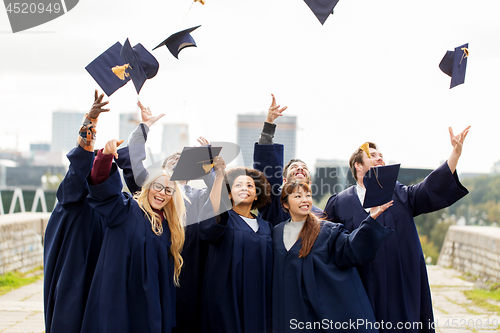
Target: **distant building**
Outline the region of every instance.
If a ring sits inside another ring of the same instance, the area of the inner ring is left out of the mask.
[[[30,146],[30,151],[34,152],[35,151],[50,151],[50,144],[46,143],[31,143]]]
[[[162,152],[165,156],[164,157],[171,154],[175,151],[182,151],[183,147],[188,146],[189,144],[189,132],[187,124],[163,124],[162,145]]]
[[[76,134],[80,128],[85,114],[78,112],[71,112],[57,111],[52,113],[52,142],[49,151],[57,153],[64,152],[66,153],[76,146],[77,138]]]
[[[137,127],[140,122],[139,116],[137,112],[133,112],[135,113],[125,113],[119,114],[119,138],[125,140],[123,144],[124,147],[128,142],[129,138],[131,134]]]
[[[251,167],[253,163],[253,159],[254,143],[258,141],[265,119],[265,115],[244,114],[246,115],[239,114],[237,118],[237,144],[240,146],[241,152],[245,166]],[[296,157],[296,141],[297,121],[296,116],[283,116],[276,119],[275,122],[277,125],[274,141],[276,143],[284,144],[285,151],[284,158],[285,164],[291,159]]]
[[[491,174],[500,174],[500,161],[498,161],[494,163],[491,169]]]

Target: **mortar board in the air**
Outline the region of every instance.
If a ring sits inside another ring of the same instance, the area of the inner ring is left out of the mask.
[[[159,64],[155,57],[150,52],[146,50],[142,44],[138,43],[132,48],[128,38],[123,46],[120,54],[126,64],[130,64],[127,70],[133,82],[138,95],[147,78],[148,79],[153,78],[157,73],[159,68]]]
[[[179,32],[173,34],[166,39],[153,49],[154,50],[164,45],[168,48],[172,55],[178,59],[179,52],[185,48],[190,47],[196,47],[196,44],[193,38],[190,34],[192,32],[202,25],[198,25],[198,26],[183,30]]]
[[[304,1],[309,7],[313,12],[322,25],[323,25],[325,21],[326,21],[330,14],[333,14],[333,10],[339,0],[304,0]]]
[[[363,207],[366,208],[374,207],[382,205],[392,200],[394,190],[400,168],[400,164],[394,164],[394,165],[371,167],[365,175],[363,181],[366,191]]]
[[[439,68],[446,74],[451,77],[450,89],[456,86],[464,83],[466,70],[467,60],[469,55],[468,44],[467,42],[466,44],[456,47],[454,51],[447,51],[439,64]]]
[[[116,66],[123,65],[123,60],[120,55],[122,47],[121,42],[117,42],[109,48],[90,63],[85,68],[98,84],[107,96],[111,96],[114,92],[126,84],[131,79],[128,76],[121,79],[111,70]]]
[[[158,72],[159,64],[152,54],[148,51],[139,43],[132,48],[128,39],[123,46],[118,42],[100,55],[87,66],[86,69],[96,81],[106,94],[109,96],[124,85],[130,80],[132,80],[138,94],[146,80],[155,76]]]

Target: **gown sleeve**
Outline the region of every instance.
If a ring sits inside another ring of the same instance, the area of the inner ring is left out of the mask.
[[[133,193],[140,190],[144,182],[148,175],[148,170],[144,167],[143,162],[146,158],[145,146],[149,129],[145,124],[140,123],[136,129],[131,135],[129,141],[128,146],[118,150],[118,158],[116,162],[123,171],[124,180],[130,192]]]
[[[364,264],[374,259],[378,249],[384,239],[394,231],[390,228],[383,226],[369,215],[360,225],[358,228],[349,233],[342,224],[327,223],[330,228],[331,235],[329,241],[329,250],[332,255],[332,259],[337,266],[342,267],[351,267]]]
[[[417,216],[421,214],[436,211],[451,205],[466,195],[468,191],[460,182],[456,172],[452,174],[446,161],[442,165],[428,175],[421,183],[409,186],[405,186],[398,183],[395,189],[395,194],[411,211],[413,216]]]
[[[211,244],[217,245],[225,234],[227,227],[228,221],[230,217],[227,211],[214,217],[212,205],[209,198],[202,209],[200,214],[199,233],[201,241],[206,241]],[[202,218],[208,216],[212,217],[201,220]]]
[[[282,144],[262,145],[256,143],[254,147],[254,169],[261,171],[271,185],[271,202],[263,207],[259,209],[259,216],[264,220],[271,222],[272,225],[276,225],[286,219],[283,212],[280,199],[281,195],[281,187],[283,183],[284,146]]]
[[[125,221],[132,210],[132,206],[133,200],[129,194],[121,192],[122,186],[120,175],[118,172],[116,164],[112,164],[112,159],[113,155],[105,155],[100,151],[95,159],[93,169],[87,182],[89,187],[89,192],[88,201],[90,206],[100,215],[105,218],[108,227],[113,227],[119,225]]]
[[[96,132],[97,118],[90,118],[88,114],[86,114],[78,135],[77,146],[74,148],[66,155],[70,163],[68,170],[57,191],[57,200],[62,205],[72,204],[84,201],[88,194],[88,188],[86,185],[86,177],[91,168],[94,157],[94,153],[93,150],[96,137]]]

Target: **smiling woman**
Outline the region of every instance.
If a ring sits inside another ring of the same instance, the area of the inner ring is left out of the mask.
[[[301,327],[318,331],[331,331],[333,327],[321,325],[312,327],[303,324],[338,323],[348,330],[343,324],[353,322],[361,322],[375,324],[375,317],[369,300],[356,269],[355,265],[362,264],[373,259],[381,242],[393,232],[379,224],[375,219],[384,211],[391,206],[392,202],[372,209],[370,216],[363,221],[360,227],[351,233],[347,232],[343,225],[320,220],[311,213],[312,207],[311,189],[305,181],[296,180],[285,183],[280,199],[284,209],[290,213],[291,219],[277,225],[273,232],[274,263],[273,270],[273,332],[289,332]],[[356,327],[351,331],[377,332],[377,330],[364,327]]]
[[[224,176],[223,169],[217,163],[215,180],[210,197],[211,202],[203,208],[217,215],[200,223],[200,237],[210,243],[203,290],[202,305],[202,322],[203,332],[270,332],[271,322],[272,244],[272,224],[252,214],[251,210],[261,207],[270,200],[270,186],[263,174],[257,170],[245,168],[233,168],[227,172],[227,187],[233,208],[219,215],[219,206],[228,201],[220,198]]]
[[[127,193],[121,192],[122,184],[115,164],[112,164],[113,156],[117,157],[118,140],[110,140],[104,149],[98,152],[91,174],[89,187],[91,192],[88,199],[90,206],[107,221],[101,250],[88,299],[82,330],[88,332],[170,332],[175,324],[175,290],[183,262],[181,252],[184,242],[184,221],[185,211],[184,200],[176,182],[170,181],[170,173],[164,169],[151,170],[140,192],[133,198]]]

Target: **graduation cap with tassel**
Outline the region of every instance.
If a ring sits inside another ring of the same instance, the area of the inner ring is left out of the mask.
[[[457,47],[452,51],[447,51],[439,64],[439,68],[446,74],[451,77],[450,89],[456,86],[464,83],[467,63],[467,59],[469,55],[468,43]]]
[[[194,27],[186,29],[171,35],[154,48],[152,49],[154,50],[162,46],[166,46],[174,57],[178,59],[178,54],[179,56],[180,51],[188,47],[197,47],[193,37],[189,34],[201,26],[199,25]]]
[[[131,80],[133,81],[137,93],[138,95],[146,80],[154,77],[157,73],[159,68],[159,64],[155,57],[141,44],[139,43],[132,47],[128,38],[123,45],[119,42],[117,42],[100,55],[89,64],[85,68],[103,90],[107,96],[111,96],[114,92],[123,86]]]

